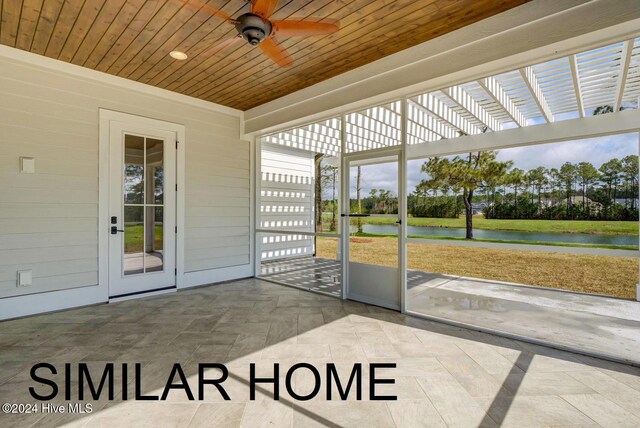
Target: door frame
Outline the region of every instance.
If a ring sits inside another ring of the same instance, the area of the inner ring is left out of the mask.
[[[401,313],[405,313],[406,267],[406,224],[407,220],[406,201],[406,153],[402,145],[391,147],[347,154],[342,154],[341,158],[340,179],[340,188],[341,192],[340,199],[340,208],[341,214],[348,214],[350,209],[350,172],[349,165],[351,161],[364,160],[379,160],[384,163],[384,158],[393,156],[397,158],[398,168],[398,217],[401,221],[398,236],[398,285],[399,305],[398,309]],[[341,216],[341,232],[342,274],[343,281],[342,292],[342,299],[348,299],[349,287],[349,216]],[[363,302],[375,304],[375,302]]]
[[[109,173],[110,155],[110,125],[112,121],[166,131],[175,132],[177,139],[176,162],[176,226],[177,230],[175,243],[176,265],[176,288],[167,291],[174,291],[184,286],[184,260],[185,206],[185,126],[183,125],[121,112],[100,108],[99,113],[99,182],[98,215],[98,275],[99,283],[103,286],[107,296],[109,295],[109,239],[110,235],[109,212],[109,195],[110,177]],[[146,296],[157,293],[157,292],[140,293]],[[120,300],[120,298],[112,299],[108,297],[109,301]]]

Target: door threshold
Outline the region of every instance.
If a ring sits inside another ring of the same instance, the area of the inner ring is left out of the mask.
[[[347,293],[347,299],[357,302],[379,307],[390,310],[400,312],[400,305],[398,304],[388,302],[384,300],[372,297],[361,295],[354,293]]]
[[[177,291],[177,287],[175,286],[166,287],[147,291],[143,291],[112,296],[109,297],[109,303],[113,303],[123,301],[130,300],[138,298],[147,297],[158,295],[165,294]]]

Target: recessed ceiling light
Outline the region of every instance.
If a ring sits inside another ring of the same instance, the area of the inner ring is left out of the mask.
[[[171,51],[169,55],[173,58],[177,60],[186,60],[188,56],[184,52],[178,51]]]

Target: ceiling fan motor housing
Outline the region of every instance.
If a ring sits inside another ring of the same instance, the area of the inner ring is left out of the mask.
[[[272,28],[270,21],[265,21],[258,15],[247,13],[237,18],[236,28],[238,31],[247,42],[253,46],[256,46],[271,34]]]

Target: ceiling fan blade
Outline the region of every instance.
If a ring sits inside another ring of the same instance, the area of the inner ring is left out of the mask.
[[[243,41],[243,38],[239,35],[232,38],[227,39],[210,47],[197,56],[202,59],[208,58],[214,56],[219,52],[228,47],[236,44]]]
[[[266,20],[272,15],[276,8],[279,0],[252,0],[251,9],[251,13],[258,15],[262,18]]]
[[[274,34],[287,37],[292,36],[306,36],[325,35],[334,33],[338,31],[340,27],[338,22],[324,22],[302,21],[297,21],[287,20],[285,21],[274,21],[272,22]]]
[[[284,48],[275,41],[272,37],[269,37],[264,40],[258,45],[266,55],[272,59],[276,63],[282,67],[288,67],[292,65],[293,61]]]
[[[180,0],[186,6],[190,8],[198,10],[202,10],[208,13],[213,16],[216,16],[222,19],[227,20],[233,21],[230,16],[226,13],[216,8],[212,7],[205,3],[197,1],[191,0]]]

